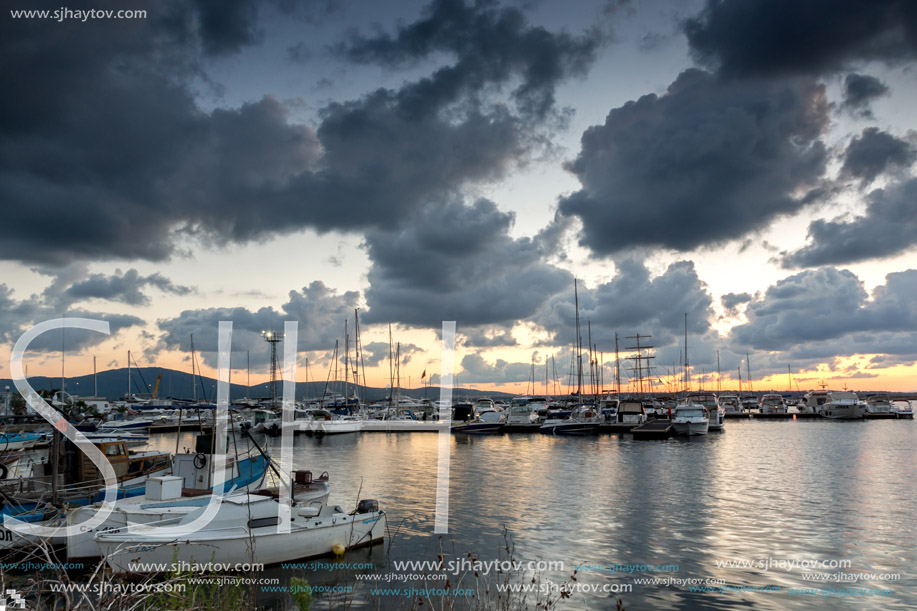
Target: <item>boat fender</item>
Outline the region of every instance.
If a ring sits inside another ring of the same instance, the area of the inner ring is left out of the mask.
[[[335,555],[340,556],[344,555],[344,554],[346,550],[345,548],[342,544],[338,543],[333,545],[332,550],[332,551]]]
[[[195,467],[199,469],[203,469],[207,463],[207,459],[206,455],[202,453],[199,453],[195,455],[193,462]]]

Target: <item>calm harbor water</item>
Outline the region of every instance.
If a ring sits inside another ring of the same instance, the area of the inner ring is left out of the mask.
[[[344,559],[350,562],[373,562],[379,575],[394,574],[394,560],[435,560],[443,547],[447,562],[471,553],[483,561],[505,559],[503,528],[515,543],[514,560],[563,562],[564,569],[543,572],[537,577],[540,584],[572,583],[579,588],[619,589],[618,593],[576,591],[560,608],[612,609],[617,595],[628,609],[716,609],[746,607],[765,609],[840,608],[917,608],[917,553],[914,449],[917,445],[917,423],[910,421],[833,422],[819,421],[728,421],[725,432],[688,439],[636,442],[628,435],[568,438],[526,434],[451,437],[449,535],[433,535],[438,447],[435,433],[396,434],[370,433],[319,438],[296,436],[293,466],[331,474],[333,503],[354,507],[357,497],[378,499],[388,514],[389,533],[398,532],[386,549],[356,550]],[[292,574],[304,575],[312,585],[344,583],[341,571],[269,570],[284,581]],[[409,608],[410,602],[388,594],[374,601],[373,608]],[[175,450],[175,434],[155,437],[151,446]],[[484,586],[465,572],[460,582],[453,575],[450,586]],[[255,437],[279,457],[279,439]],[[282,598],[265,593],[264,604],[282,606]],[[574,583],[568,580],[576,565],[591,565],[592,570],[579,570]],[[408,584],[394,582],[375,584],[393,588]],[[712,591],[690,591],[698,586],[710,585]],[[514,583],[531,582],[531,573]]]

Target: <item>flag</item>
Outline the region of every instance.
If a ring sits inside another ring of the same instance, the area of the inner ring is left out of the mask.
[[[426,375],[426,371],[425,368],[422,374],[421,379],[424,379]]]

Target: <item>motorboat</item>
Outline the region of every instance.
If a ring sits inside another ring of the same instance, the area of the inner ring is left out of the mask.
[[[508,411],[506,418],[507,425],[514,428],[526,428],[537,429],[540,423],[541,419],[536,408],[538,404],[530,402],[528,397],[517,397],[512,399]]]
[[[540,432],[553,435],[585,435],[597,433],[603,419],[598,412],[596,407],[592,405],[580,405],[573,408],[569,416],[565,418],[548,417],[540,427]]]
[[[892,412],[900,419],[914,419],[914,411],[911,402],[905,399],[896,399],[892,401]]]
[[[759,401],[759,413],[768,415],[773,414],[787,414],[787,406],[782,396],[778,394],[763,394]]]
[[[887,394],[873,394],[866,398],[865,403],[866,413],[870,415],[892,415],[892,407],[890,399]]]
[[[261,408],[252,410],[250,424],[250,431],[253,433],[259,433],[276,434],[281,430],[282,424],[281,419],[273,410]]]
[[[490,433],[501,433],[506,425],[505,421],[500,420],[492,421],[485,421],[479,418],[475,413],[475,406],[469,403],[456,403],[453,408],[451,431],[453,433],[473,434]]]
[[[860,419],[864,417],[866,412],[866,407],[858,399],[856,393],[848,391],[828,391],[826,400],[821,406],[820,412],[823,417],[830,419]]]
[[[290,506],[289,532],[282,529],[279,499],[254,493],[231,495],[221,498],[214,517],[201,528],[193,522],[203,517],[207,507],[199,507],[180,517],[171,517],[144,525],[97,533],[94,539],[107,563],[115,573],[148,573],[171,569],[173,563],[208,563],[217,558],[270,565],[293,560],[331,554],[338,547],[346,550],[382,542],[385,531],[385,515],[375,500],[361,500],[355,511],[347,512],[340,506],[323,505],[319,507],[296,502]],[[170,528],[161,534],[156,529],[164,526]],[[176,537],[175,531],[180,529],[185,531]]]
[[[720,395],[718,398],[718,404],[723,410],[725,415],[737,415],[742,414],[742,405],[738,396],[734,395]]]
[[[741,402],[742,410],[747,413],[752,413],[758,410],[758,398],[754,395],[746,395],[741,397]]]
[[[635,427],[644,424],[647,420],[647,414],[643,401],[627,400],[623,400],[618,403],[614,418],[611,422],[618,425],[631,425]]]
[[[688,393],[686,400],[687,404],[701,404],[705,409],[708,420],[708,430],[723,430],[725,425],[725,411],[719,404],[716,395],[709,392],[700,391],[696,392]]]
[[[709,429],[710,421],[704,405],[697,403],[682,402],[676,405],[672,421],[674,432],[679,435],[683,435],[694,436],[707,434]]]
[[[42,434],[38,433],[31,433],[22,432],[18,433],[0,433],[0,452],[25,450],[33,447],[40,442],[43,438]]]

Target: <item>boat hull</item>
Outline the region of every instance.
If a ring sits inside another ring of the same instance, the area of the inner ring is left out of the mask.
[[[338,514],[322,518],[309,518],[295,517],[289,533],[279,533],[276,526],[249,530],[243,528],[235,529],[233,533],[215,533],[204,530],[189,534],[187,538],[159,543],[142,537],[133,537],[129,534],[104,534],[96,536],[96,541],[110,567],[117,573],[147,573],[172,570],[173,563],[201,564],[227,561],[257,563],[267,565],[298,559],[330,555],[337,544],[349,549],[375,544],[383,540],[385,529],[385,513],[380,511],[354,515]]]
[[[676,435],[696,436],[707,434],[709,429],[709,421],[697,422],[690,421],[688,422],[681,422],[675,421],[673,424],[673,429]]]

